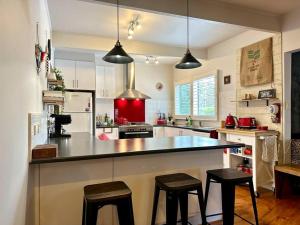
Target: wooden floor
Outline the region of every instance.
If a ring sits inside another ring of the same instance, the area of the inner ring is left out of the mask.
[[[274,198],[273,192],[264,190],[260,190],[260,196],[257,200],[259,219],[260,225],[300,225],[300,196],[298,196],[287,199],[278,200]],[[235,213],[249,220],[254,224],[254,219],[251,201],[249,194],[248,189],[243,187],[238,187],[237,189],[236,196]],[[249,224],[236,216],[235,216],[235,225],[244,225]],[[222,222],[216,222],[211,225],[222,225]]]

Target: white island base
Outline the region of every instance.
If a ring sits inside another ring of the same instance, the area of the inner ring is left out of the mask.
[[[28,214],[29,224],[40,225],[81,225],[82,221],[82,212],[83,188],[85,185],[111,181],[121,180],[127,183],[133,194],[133,202],[135,222],[136,225],[149,225],[151,221],[155,176],[165,174],[180,172],[184,172],[202,180],[204,191],[206,180],[206,171],[210,169],[217,169],[223,167],[223,149],[216,150],[188,151],[184,152],[131,156],[115,158],[97,159],[78,161],[61,162],[31,165],[34,172],[33,190],[34,200],[29,208]],[[221,194],[220,185],[216,184],[212,184],[210,189],[208,205],[207,211],[207,215],[213,214],[221,212]],[[118,221],[114,207],[105,207],[99,211],[98,224],[105,225],[118,225]],[[189,215],[193,224],[201,224],[201,218],[198,205],[197,197],[193,195],[189,196]],[[161,191],[157,217],[157,224],[163,224],[165,221],[165,194]],[[220,219],[220,217],[209,217],[208,221]]]

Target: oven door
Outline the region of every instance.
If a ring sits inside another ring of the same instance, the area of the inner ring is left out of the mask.
[[[119,139],[123,139],[140,138],[152,138],[153,136],[153,131],[140,131],[136,132],[132,131],[128,132],[124,131],[120,131],[122,132],[119,132]]]

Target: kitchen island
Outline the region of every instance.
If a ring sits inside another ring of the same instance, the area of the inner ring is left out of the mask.
[[[31,167],[34,174],[32,187],[34,198],[31,207],[32,225],[81,225],[83,190],[85,185],[118,180],[126,182],[133,192],[133,201],[136,225],[150,225],[154,187],[154,178],[158,175],[179,172],[185,172],[202,180],[205,186],[206,170],[211,169],[222,168],[223,162],[222,157],[224,148],[240,147],[244,145],[195,136],[182,136],[158,138],[111,140],[103,142],[87,133],[73,133],[70,139],[50,139],[48,143],[58,143],[58,156],[50,159],[31,160]],[[211,189],[207,212],[209,214],[221,212],[221,201],[219,185],[213,185]],[[113,207],[102,208],[99,219],[102,225],[118,225]],[[190,199],[189,214],[196,222],[200,223],[199,209],[197,204],[197,200],[193,195]],[[163,223],[165,219],[165,203],[164,194],[162,194],[160,200],[157,223]]]

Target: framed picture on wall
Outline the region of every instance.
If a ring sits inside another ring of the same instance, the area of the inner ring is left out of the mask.
[[[225,76],[224,77],[224,82],[225,86],[226,84],[230,84],[231,82],[231,76],[229,75]]]
[[[276,98],[276,89],[270,89],[266,90],[263,90],[259,91],[258,95],[258,99],[272,98]]]

